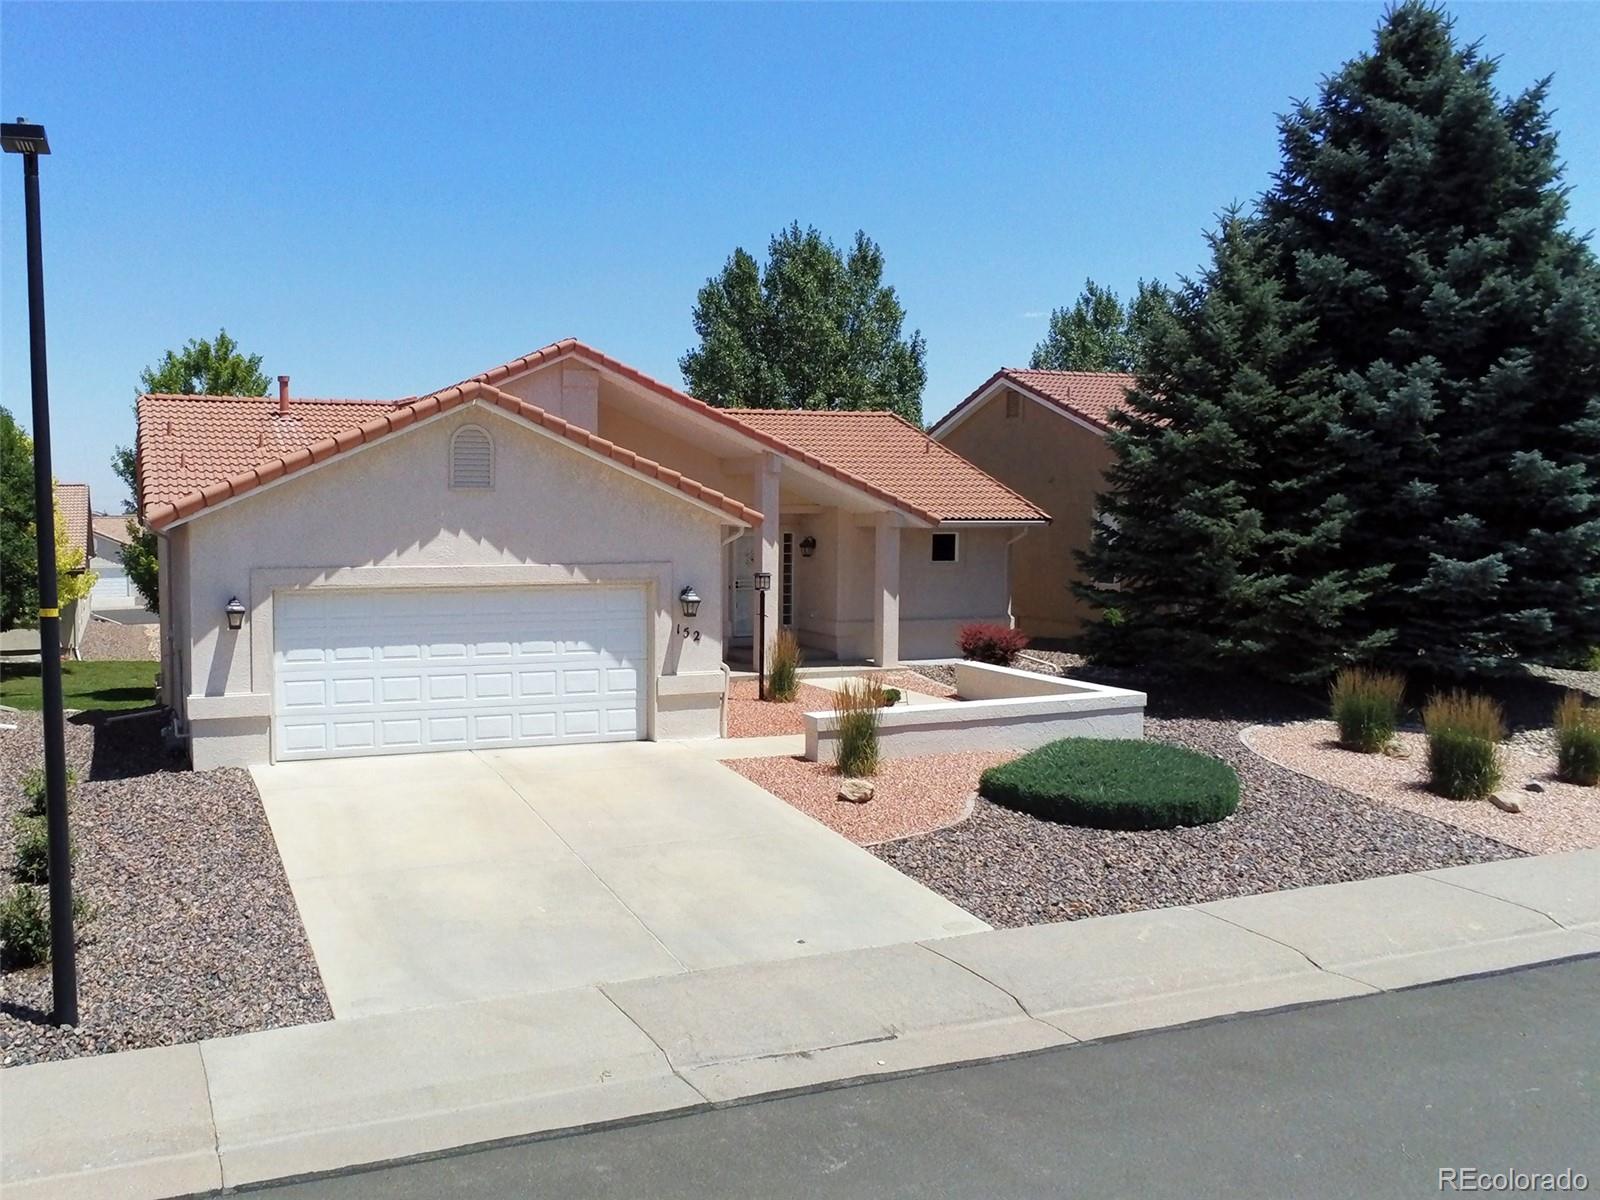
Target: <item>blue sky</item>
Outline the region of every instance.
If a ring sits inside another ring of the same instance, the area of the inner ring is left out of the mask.
[[[115,510],[123,497],[107,463],[114,443],[130,439],[138,371],[187,339],[224,327],[303,395],[398,396],[436,388],[569,334],[676,384],[695,291],[738,244],[761,252],[772,231],[797,218],[843,243],[860,227],[884,246],[889,279],[929,345],[925,415],[936,418],[999,366],[1024,363],[1052,306],[1071,302],[1087,275],[1127,292],[1140,276],[1170,279],[1202,262],[1202,232],[1221,205],[1258,194],[1276,163],[1274,115],[1369,41],[1381,5],[623,6],[6,4],[0,11],[0,110],[47,123],[55,153],[43,165],[47,300],[57,477],[91,482],[97,508]],[[1458,4],[1458,29],[1501,57],[1503,90],[1551,73],[1577,228],[1600,226],[1600,4]],[[0,163],[0,397],[27,424],[28,390],[19,161]]]

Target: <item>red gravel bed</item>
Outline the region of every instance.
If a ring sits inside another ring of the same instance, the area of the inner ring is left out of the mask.
[[[889,760],[882,763],[872,780],[876,795],[863,805],[837,799],[841,779],[832,766],[795,758],[762,758],[730,761],[724,764],[808,815],[861,845],[870,846],[946,828],[964,819],[982,771],[1016,757],[1011,753],[936,755]]]
[[[803,683],[794,702],[781,703],[758,700],[758,682],[752,678],[731,681],[728,697],[728,736],[734,738],[771,736],[804,733],[802,716],[805,712],[832,711],[834,693]]]
[[[0,975],[0,1066],[173,1044],[331,1018],[332,1014],[255,787],[245,770],[189,771],[168,758],[161,744],[157,715],[97,727],[83,716],[66,725],[68,758],[79,779],[72,796],[76,891],[94,908],[95,918],[79,932],[80,1026],[56,1029],[47,1022],[51,991],[49,964]],[[0,860],[1,884],[9,889],[13,850],[10,819],[23,805],[18,778],[41,760],[39,714],[4,712],[0,724],[17,724],[16,730],[0,730]]]

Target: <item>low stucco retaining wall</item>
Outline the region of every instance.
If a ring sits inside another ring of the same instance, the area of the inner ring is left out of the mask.
[[[882,758],[967,751],[1027,751],[1064,737],[1143,738],[1145,693],[1002,667],[963,661],[955,666],[957,699],[944,703],[879,709],[879,745]],[[835,758],[837,738],[832,712],[804,713],[807,760],[830,762]]]

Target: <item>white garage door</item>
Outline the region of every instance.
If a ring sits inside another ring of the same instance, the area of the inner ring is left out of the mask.
[[[275,662],[273,753],[280,760],[636,739],[644,736],[646,623],[643,592],[637,588],[557,587],[405,591],[327,591],[281,594],[274,601]]]

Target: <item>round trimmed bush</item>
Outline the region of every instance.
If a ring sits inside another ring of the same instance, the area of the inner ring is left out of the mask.
[[[1010,762],[983,772],[978,792],[992,802],[1046,819],[1074,825],[1125,830],[1159,829],[1216,822],[1236,811],[1241,787],[1235,770],[1219,759],[1170,745],[1148,741],[1071,738],[1051,743]]]

